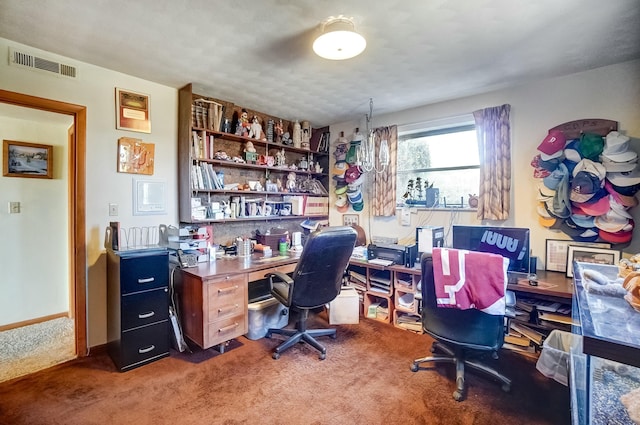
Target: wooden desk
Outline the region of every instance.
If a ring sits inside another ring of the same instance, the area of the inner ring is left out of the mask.
[[[517,284],[508,284],[508,290],[535,298],[561,302],[570,305],[573,294],[573,283],[571,278],[567,278],[565,273],[545,271],[540,270],[536,273],[538,278],[538,286],[530,285],[528,279],[520,279]]]
[[[220,352],[224,351],[224,343],[229,340],[248,333],[248,286],[250,282],[263,279],[266,274],[273,271],[289,273],[295,269],[300,253],[292,253],[282,256],[265,257],[261,254],[254,254],[249,257],[223,257],[213,262],[201,263],[191,268],[177,269],[174,278],[174,285],[178,298],[183,334],[204,350],[218,344]]]

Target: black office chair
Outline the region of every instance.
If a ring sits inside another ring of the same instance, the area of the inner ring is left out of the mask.
[[[430,254],[424,254],[421,260],[422,276],[422,316],[423,330],[436,340],[433,344],[431,350],[434,355],[414,360],[410,370],[416,372],[421,369],[419,364],[430,362],[448,362],[456,365],[456,389],[453,396],[456,401],[462,401],[466,397],[465,374],[465,365],[495,378],[502,383],[502,389],[506,392],[510,391],[512,381],[493,368],[480,362],[478,359],[489,354],[495,359],[498,351],[503,344],[506,325],[505,316],[488,314],[476,309],[459,309],[438,307],[436,303],[436,297],[434,285],[433,260]],[[434,354],[440,351],[444,354]]]
[[[336,298],[340,291],[342,280],[356,241],[357,232],[351,227],[342,226],[338,227],[325,227],[311,234],[307,240],[298,263],[292,277],[280,272],[274,272],[266,275],[270,280],[270,292],[279,302],[291,309],[299,311],[299,318],[296,325],[296,329],[268,329],[266,337],[270,338],[272,334],[279,334],[290,337],[277,347],[271,357],[278,359],[281,353],[291,347],[297,342],[306,342],[321,352],[318,358],[322,360],[326,358],[326,348],[319,343],[314,337],[323,336],[330,336],[336,339],[336,328],[307,330],[307,320],[310,310],[323,306]]]

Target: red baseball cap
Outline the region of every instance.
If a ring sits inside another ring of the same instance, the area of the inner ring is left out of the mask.
[[[551,130],[547,136],[543,140],[538,147],[538,150],[543,153],[551,156],[559,151],[563,150],[565,146],[566,140],[565,136],[563,132],[559,130]]]

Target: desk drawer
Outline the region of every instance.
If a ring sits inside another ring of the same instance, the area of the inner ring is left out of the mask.
[[[229,305],[237,303],[241,305],[248,302],[247,285],[244,274],[242,275],[211,281],[207,286],[207,305],[210,310],[218,306]]]
[[[235,300],[229,303],[210,303],[209,308],[208,321],[211,322],[217,321],[229,318],[235,316],[239,315],[243,315],[245,310],[244,304],[247,304],[247,300],[245,300],[245,297],[241,295]]]
[[[254,272],[249,273],[248,281],[251,282],[258,281],[264,279],[266,274],[270,273],[274,271],[279,271],[286,274],[292,273],[295,270],[297,263],[293,263],[285,265],[276,267],[270,269],[266,269]]]
[[[246,315],[239,315],[227,319],[211,323],[207,325],[208,343],[205,348],[208,348],[212,346],[246,334],[248,330],[247,320]]]
[[[121,329],[125,330],[143,326],[156,322],[168,319],[168,288],[161,288],[156,290],[122,296],[121,305]]]

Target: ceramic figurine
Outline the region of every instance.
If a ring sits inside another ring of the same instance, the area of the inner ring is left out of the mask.
[[[290,172],[287,177],[286,187],[289,191],[293,191],[296,187],[296,175],[294,172]]]
[[[275,143],[282,143],[283,141],[282,139],[284,131],[283,130],[283,124],[282,119],[279,119],[277,123],[275,123],[274,128]]]
[[[296,120],[293,127],[293,137],[292,135],[293,143],[294,147],[299,148],[301,148],[302,142],[302,132],[300,123]]]
[[[261,139],[262,131],[262,127],[260,123],[259,124],[259,119],[255,114],[252,118],[252,121],[250,125],[249,136],[251,138],[257,139]]]

